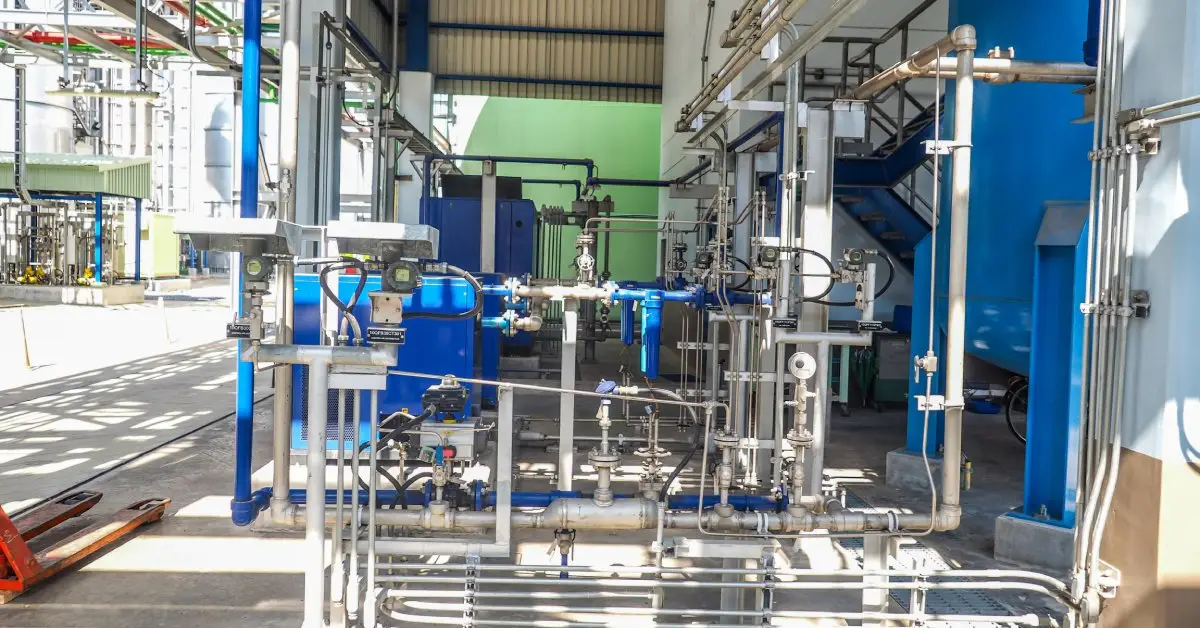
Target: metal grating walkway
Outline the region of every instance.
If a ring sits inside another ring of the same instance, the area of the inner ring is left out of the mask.
[[[1014,611],[984,591],[954,590],[931,590],[926,593],[926,612],[930,614],[1009,615]],[[897,555],[890,558],[890,567],[896,569],[910,569],[949,570],[953,569],[936,550],[926,546],[917,538],[908,537],[897,549]],[[838,541],[840,545],[855,556],[861,567],[863,560],[863,543],[861,538],[843,538]],[[909,591],[893,591],[890,596],[893,602],[905,611],[909,610]],[[988,622],[974,622],[966,624],[957,623],[954,628],[995,628],[1014,625]],[[845,504],[850,508],[870,508],[870,504],[848,491]],[[944,622],[927,622],[927,626],[950,626]]]

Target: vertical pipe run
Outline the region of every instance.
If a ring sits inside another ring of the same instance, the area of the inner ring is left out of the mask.
[[[308,504],[323,504],[325,500],[326,458],[326,428],[328,421],[328,389],[329,363],[318,360],[309,364],[308,391],[309,430],[306,457],[307,476],[306,499]],[[305,518],[305,552],[303,628],[321,628],[324,624],[323,612],[325,593],[325,551],[324,547],[325,525],[324,517],[311,516]]]
[[[242,218],[257,218],[258,184],[259,103],[262,0],[246,0],[245,23],[241,89],[242,95],[240,214]],[[236,525],[249,525],[256,516],[255,506],[251,500],[251,477],[254,399],[254,364],[241,360],[240,356],[247,343],[239,340],[237,358],[236,397],[235,474],[233,504],[233,520]],[[239,263],[236,267],[238,293],[244,289],[244,282]],[[239,298],[239,315],[245,315],[245,301]]]
[[[973,99],[973,77],[975,40],[973,36],[957,45],[958,64],[955,85],[954,149],[952,159],[951,211],[946,359],[945,408],[945,434],[943,464],[943,508],[957,515],[960,511],[960,481],[963,399],[963,374],[965,351],[965,317],[968,223],[969,213]]]
[[[560,416],[558,476],[557,490],[570,491],[573,487],[575,399],[573,394],[563,393],[560,397]],[[574,390],[575,386],[576,346],[578,321],[578,301],[566,298],[563,302],[561,364],[561,388]]]

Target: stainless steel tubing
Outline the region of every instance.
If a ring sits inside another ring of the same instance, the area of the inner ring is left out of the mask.
[[[270,517],[273,522],[284,522],[289,518],[290,498],[290,442],[292,411],[292,366],[287,366],[275,370],[272,428],[273,432],[272,455],[272,496],[270,502]],[[277,265],[277,293],[276,306],[278,317],[277,324],[276,343],[289,346],[293,340],[293,303],[290,297],[293,293],[294,266],[285,262]]]
[[[814,344],[825,343],[838,346],[871,346],[871,333],[861,333],[857,334],[830,332],[776,331],[775,338],[776,344]]]
[[[328,420],[328,387],[329,365],[326,361],[314,361],[309,365],[308,386],[308,416],[311,429],[306,456],[307,478],[306,497],[309,504],[323,504],[325,500],[326,458],[326,439],[316,435],[322,435]],[[309,517],[305,523],[305,544],[306,557],[304,579],[303,625],[307,627],[318,627],[324,625],[323,613],[325,594],[325,522],[323,517]]]
[[[480,572],[518,572],[541,573],[556,575],[561,572],[595,575],[609,577],[615,574],[682,575],[706,575],[787,576],[801,578],[839,578],[860,579],[865,576],[872,577],[942,579],[949,578],[994,580],[999,579],[1025,580],[1041,583],[1058,594],[1068,594],[1068,587],[1053,577],[1034,571],[990,569],[978,570],[926,570],[902,569],[870,570],[787,568],[777,568],[771,567],[749,568],[711,567],[704,566],[678,567],[608,565],[569,565],[503,564],[490,562],[477,565],[468,565],[464,563],[450,563],[434,565],[423,563],[398,563],[388,568],[393,571],[463,571],[470,569]]]
[[[940,531],[957,529],[961,517],[960,494],[964,364],[965,356],[965,314],[971,154],[974,81],[973,77],[975,40],[973,27],[967,36],[955,39],[958,53],[958,75],[955,85],[954,147],[952,160],[951,214],[946,359],[945,408],[945,429],[942,488],[943,498],[936,517],[936,528]]]
[[[574,469],[574,440],[575,396],[565,392],[560,395],[559,449],[557,475],[557,490],[568,491],[572,490]],[[578,301],[574,299],[565,299],[563,305],[561,356],[561,388],[566,389],[575,389],[577,336],[578,332]]]
[[[812,437],[812,443],[805,454],[803,463],[805,488],[805,496],[821,497],[823,493],[823,477],[825,448],[827,437],[826,422],[830,406],[828,381],[829,377],[830,342],[818,342],[816,379],[818,394],[811,402],[813,408],[809,430]]]
[[[377,366],[390,367],[396,364],[396,346],[386,347],[377,345],[368,347],[263,344],[248,348],[243,354],[242,359],[248,361],[281,364],[313,364],[319,362],[350,366]]]
[[[1010,59],[986,58],[976,58],[972,56],[973,70],[974,74],[989,73],[1012,75],[1057,76],[1088,76],[1095,77],[1096,69],[1084,63],[1026,61]],[[958,72],[958,57],[941,57],[940,64],[943,71]]]
[[[283,3],[282,12],[281,78],[279,96],[279,159],[277,179],[279,183],[279,219],[290,222],[296,222],[296,176],[298,157],[298,127],[300,92],[300,41],[302,0]],[[270,505],[271,519],[284,522],[288,512],[290,483],[290,423],[292,415],[292,368],[277,369],[274,375],[273,424],[273,490]],[[277,318],[276,343],[289,346],[293,341],[293,288],[295,267],[287,262],[277,265]],[[194,38],[194,17],[195,1],[190,7],[193,14],[189,26]],[[194,39],[188,38],[189,47],[194,47]]]
[[[752,613],[751,617],[782,617],[802,619],[827,619],[853,621],[870,621],[874,622],[887,621],[923,621],[950,622],[954,625],[986,624],[1039,626],[1042,620],[1036,615],[1010,616],[968,615],[897,613],[798,611],[772,611],[761,613]],[[564,621],[555,620],[552,625],[556,628],[611,628],[613,624],[608,622]],[[481,619],[475,618],[472,623],[479,626],[515,626],[526,627],[530,625],[528,621]],[[653,622],[647,628],[695,628],[697,623],[667,623]],[[702,624],[711,628],[744,628],[746,624],[740,623],[706,623]],[[645,614],[656,612],[647,608]],[[460,623],[462,619],[454,619],[454,623]],[[745,613],[750,611],[727,611]],[[590,613],[595,613],[597,609],[591,609]]]
[[[910,56],[864,82],[857,88],[851,92],[851,98],[858,100],[867,100],[902,80],[916,76],[936,63],[940,55],[951,50],[962,50],[964,46],[969,46],[972,58],[976,43],[976,35],[974,27],[970,25],[960,25],[941,39],[914,53]]]

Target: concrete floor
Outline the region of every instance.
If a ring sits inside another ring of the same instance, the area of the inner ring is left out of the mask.
[[[0,609],[0,626],[61,627],[238,626],[298,626],[301,606],[301,550],[297,535],[263,535],[230,525],[227,508],[232,484],[233,420],[224,419],[87,485],[106,494],[95,510],[99,516],[146,497],[169,497],[174,501],[168,517],[77,569],[61,575]],[[964,525],[958,532],[927,537],[924,541],[954,567],[992,567],[990,542],[994,518],[1021,500],[1022,447],[1005,429],[1002,417],[969,416],[964,449],[976,467],[972,489],[964,494]],[[857,410],[849,417],[834,417],[827,460],[830,471],[872,504],[926,511],[929,498],[884,487],[884,454],[904,442],[903,414]],[[574,563],[636,565],[648,559],[646,547],[652,533],[579,533]],[[854,567],[855,555],[835,542],[814,541],[786,554],[794,566]],[[779,592],[776,608],[858,610],[858,594]],[[516,488],[539,491],[552,485],[554,456],[531,445],[521,453],[523,478]],[[549,531],[528,531],[517,534],[519,559],[524,564],[545,564],[556,558],[546,554],[552,540]],[[269,456],[269,402],[257,404],[255,460],[264,464]],[[545,416],[557,411],[557,398],[517,394],[517,413]],[[716,591],[686,591],[668,594],[669,605],[717,608]],[[1018,612],[1045,610],[1045,601],[1010,594],[1001,600]],[[643,600],[590,600],[563,602],[572,606],[644,606]],[[403,611],[460,617],[456,612],[438,612],[436,603],[455,603],[454,599],[428,599],[421,608],[401,607]],[[586,367],[580,389],[602,376],[612,377],[614,368]],[[594,417],[595,403],[580,401],[576,411],[580,419]],[[231,410],[226,397],[212,396],[211,410],[223,413]],[[493,604],[529,605],[528,599],[488,600]],[[490,617],[533,618],[523,613],[494,613]],[[617,626],[643,621],[606,617]],[[554,423],[542,423],[533,428],[556,433]],[[564,619],[563,613],[553,613],[540,619]],[[628,491],[629,484],[617,484],[617,491]],[[792,625],[843,625],[837,622]],[[598,615],[590,614],[576,619],[595,620]],[[626,465],[637,466],[631,454]]]

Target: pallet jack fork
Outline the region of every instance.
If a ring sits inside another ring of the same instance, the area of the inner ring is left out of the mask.
[[[160,520],[170,503],[170,499],[150,499],[137,502],[72,534],[35,554],[28,545],[28,541],[89,510],[100,501],[103,494],[91,491],[79,491],[47,503],[11,518],[0,507],[0,604],[4,604],[61,571],[119,540],[144,524]]]

